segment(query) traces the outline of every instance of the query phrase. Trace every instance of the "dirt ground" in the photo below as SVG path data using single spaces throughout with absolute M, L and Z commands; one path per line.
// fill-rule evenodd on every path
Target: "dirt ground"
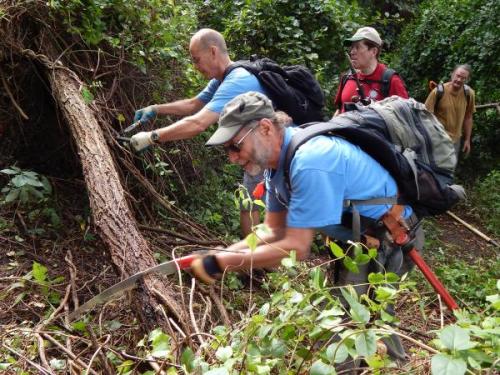
M 76 282 L 77 298 L 82 303 L 119 280 L 113 268 L 103 245 L 98 238 L 88 237 L 91 228 L 82 223 L 69 223 L 63 229 L 43 239 L 38 236 L 30 236 L 26 229 L 25 219 L 21 213 L 3 212 L 0 216 L 0 323 L 1 330 L 18 325 L 28 325 L 43 320 L 47 305 L 47 298 L 37 293 L 35 288 L 27 289 L 33 292 L 21 295 L 22 288 L 12 288 L 13 283 L 22 283 L 29 284 L 29 274 L 35 261 L 45 265 L 49 270 L 50 279 L 63 275 L 65 280 L 50 286 L 62 296 L 69 281 Z M 498 249 L 446 215 L 434 218 L 426 226 L 426 232 L 432 232 L 431 247 L 424 256 L 432 268 L 433 257 L 429 255 L 434 246 L 444 246 L 449 257 L 471 261 L 479 256 L 492 259 L 498 256 Z M 417 340 L 428 343 L 432 338 L 426 333 L 451 321 L 451 313 L 441 310 L 434 293 L 430 290 L 420 292 L 427 297 L 425 306 L 417 303 L 418 297 L 409 293 L 403 296 L 396 306 L 397 315 L 401 321 L 400 327 L 402 332 Z M 134 325 L 129 309 L 124 304 L 125 298 L 106 306 L 106 319 L 118 319 L 130 328 Z M 486 233 L 476 217 L 464 209 L 454 212 L 478 229 Z M 422 360 L 422 354 L 419 347 L 408 342 L 404 342 L 413 364 Z M 157 248 L 161 248 L 156 241 L 150 238 Z M 427 368 L 423 368 L 421 373 L 429 373 Z M 72 276 L 70 269 L 75 270 Z

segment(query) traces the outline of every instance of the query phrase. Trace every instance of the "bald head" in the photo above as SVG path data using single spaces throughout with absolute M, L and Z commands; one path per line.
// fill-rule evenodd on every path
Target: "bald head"
M 208 28 L 204 28 L 195 33 L 191 39 L 190 45 L 190 49 L 196 46 L 200 50 L 205 50 L 213 46 L 217 47 L 220 53 L 226 55 L 228 54 L 226 44 L 223 36 L 218 31 Z

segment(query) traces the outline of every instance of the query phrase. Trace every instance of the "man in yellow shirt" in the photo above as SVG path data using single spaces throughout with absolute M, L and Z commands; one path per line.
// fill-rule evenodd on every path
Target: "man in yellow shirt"
M 454 142 L 457 159 L 460 151 L 461 141 L 463 135 L 463 142 L 462 151 L 467 155 L 471 149 L 472 117 L 475 110 L 475 97 L 474 92 L 466 83 L 470 77 L 471 73 L 471 67 L 467 64 L 456 66 L 451 76 L 451 81 L 439 85 L 430 93 L 425 102 L 425 106 L 430 112 L 434 113 L 440 122 L 444 125 L 445 129 Z

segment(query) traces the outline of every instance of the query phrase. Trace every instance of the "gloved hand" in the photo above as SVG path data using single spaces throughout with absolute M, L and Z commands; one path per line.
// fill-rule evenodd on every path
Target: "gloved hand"
M 139 121 L 144 124 L 149 122 L 154 119 L 157 115 L 156 107 L 154 105 L 150 105 L 150 106 L 140 109 L 135 112 L 134 121 L 134 123 L 138 121 Z
M 204 283 L 209 285 L 215 283 L 217 275 L 222 274 L 223 270 L 219 266 L 217 259 L 215 255 L 201 255 L 191 263 L 191 273 L 198 279 Z
M 155 143 L 155 141 L 152 137 L 153 133 L 158 134 L 155 132 L 139 132 L 131 137 L 130 140 L 130 144 L 133 149 L 135 152 L 139 152 L 143 151 Z

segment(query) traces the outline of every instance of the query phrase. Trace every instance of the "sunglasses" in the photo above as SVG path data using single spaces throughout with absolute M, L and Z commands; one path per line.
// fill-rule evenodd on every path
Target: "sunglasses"
M 245 139 L 256 127 L 252 127 L 238 142 L 230 144 L 231 145 L 224 146 L 224 149 L 226 153 L 232 152 L 234 153 L 238 153 L 241 151 L 242 145 L 242 144 Z

